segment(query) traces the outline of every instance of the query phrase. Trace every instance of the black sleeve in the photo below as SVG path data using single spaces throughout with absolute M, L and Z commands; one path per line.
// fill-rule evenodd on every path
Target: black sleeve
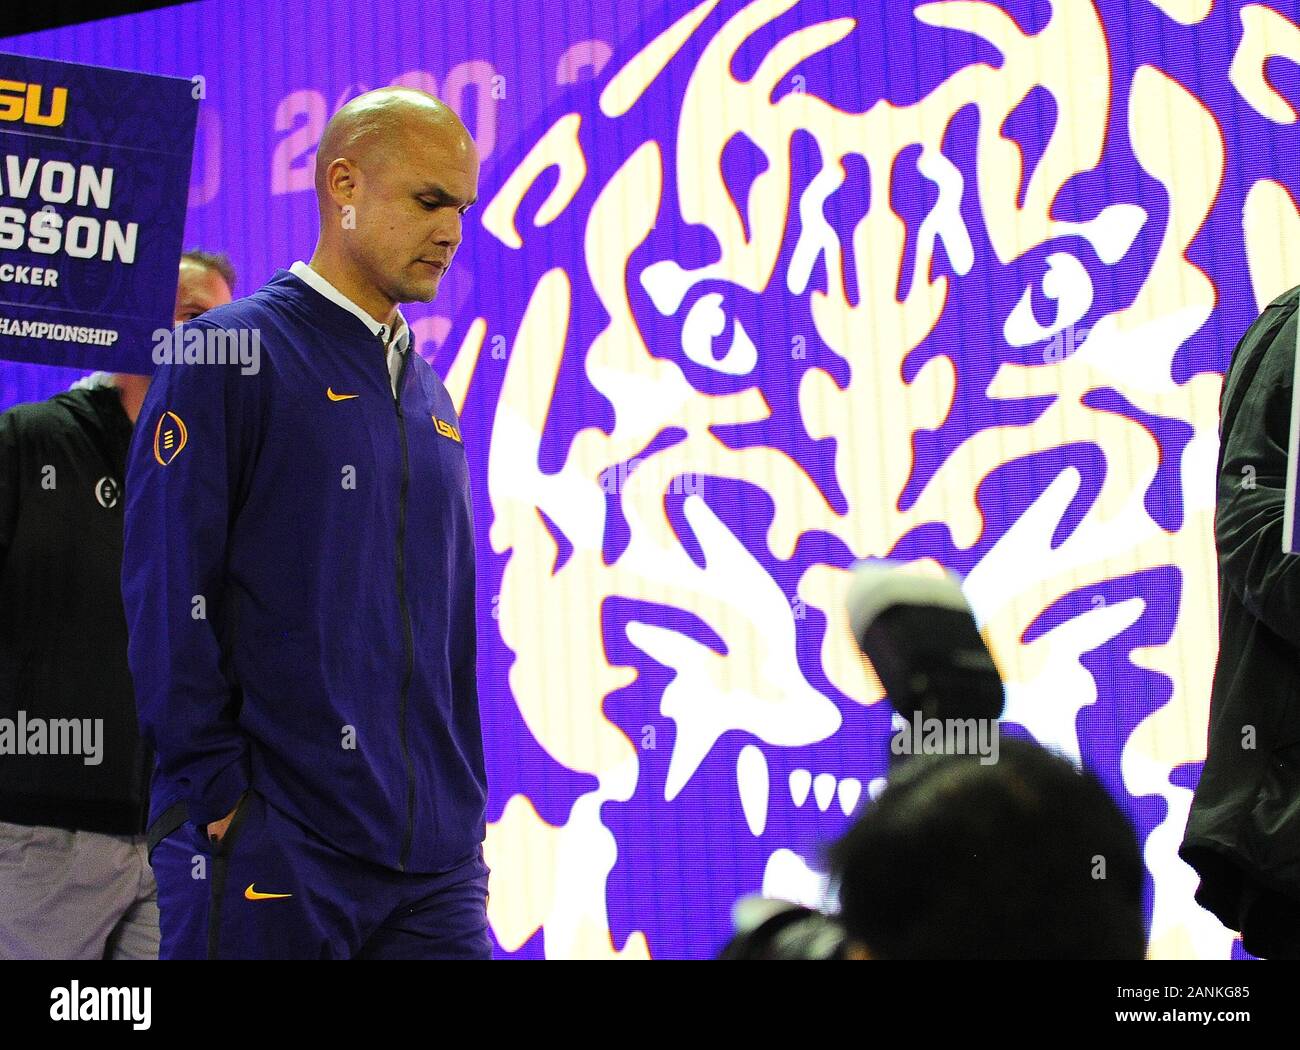
M 1297 297 L 1294 291 L 1274 302 L 1251 327 L 1235 352 L 1223 396 L 1222 443 L 1216 505 L 1215 534 L 1221 574 L 1248 611 L 1278 635 L 1300 649 L 1300 555 L 1284 553 L 1282 543 L 1286 496 L 1287 461 L 1297 342 Z
M 0 572 L 3 572 L 8 549 L 12 541 L 18 515 L 18 466 L 17 421 L 14 412 L 0 413 Z

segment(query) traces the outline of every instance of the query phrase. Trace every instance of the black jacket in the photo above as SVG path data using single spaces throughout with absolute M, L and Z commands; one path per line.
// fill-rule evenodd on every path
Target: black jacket
M 13 741 L 21 716 L 30 727 L 34 720 L 103 719 L 99 764 L 87 764 L 85 754 L 0 754 L 0 820 L 116 834 L 141 834 L 145 826 L 151 758 L 141 748 L 127 654 L 127 633 L 120 589 L 123 528 L 125 457 L 133 428 L 113 387 L 99 386 L 69 390 L 43 402 L 18 405 L 0 415 L 0 714 Z
M 1300 950 L 1300 556 L 1283 553 L 1282 538 L 1300 287 L 1277 298 L 1252 325 L 1234 351 L 1220 399 L 1220 446 L 1215 522 L 1219 577 L 1220 646 L 1212 689 L 1207 757 L 1195 794 L 1180 855 L 1201 874 L 1197 900 L 1230 928 L 1242 931 L 1245 949 L 1257 955 L 1291 955 Z

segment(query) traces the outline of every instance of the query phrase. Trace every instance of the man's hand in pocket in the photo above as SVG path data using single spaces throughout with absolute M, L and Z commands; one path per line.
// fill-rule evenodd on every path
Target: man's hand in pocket
M 239 808 L 247 795 L 246 791 L 240 798 L 230 813 L 220 820 L 207 825 L 207 832 L 210 842 L 215 843 L 220 842 Z

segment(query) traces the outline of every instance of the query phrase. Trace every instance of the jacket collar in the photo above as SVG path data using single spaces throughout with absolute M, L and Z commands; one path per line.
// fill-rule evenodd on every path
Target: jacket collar
M 390 334 L 392 339 L 391 347 L 399 353 L 405 353 L 410 340 L 410 328 L 400 310 L 396 311 L 396 317 L 391 334 L 387 325 L 377 321 L 322 276 L 302 261 L 295 261 L 288 272 L 297 278 L 322 297 L 361 320 L 374 337 L 382 338 L 385 346 L 389 346 Z

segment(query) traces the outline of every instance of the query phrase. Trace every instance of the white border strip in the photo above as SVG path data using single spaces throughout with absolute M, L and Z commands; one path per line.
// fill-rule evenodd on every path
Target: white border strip
M 1297 324 L 1297 343 L 1293 368 L 1293 392 L 1290 421 L 1282 546 L 1283 553 L 1297 553 L 1294 542 L 1295 506 L 1297 495 L 1297 458 L 1300 453 L 1300 324 Z

